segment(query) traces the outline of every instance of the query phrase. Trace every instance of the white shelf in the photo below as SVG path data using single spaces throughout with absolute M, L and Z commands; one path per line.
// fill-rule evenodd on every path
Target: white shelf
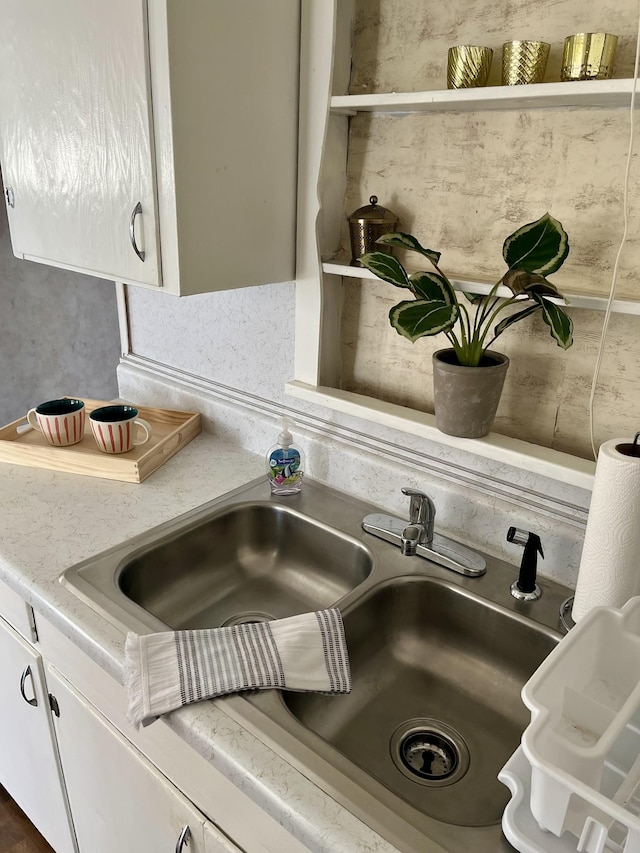
M 593 487 L 595 468 L 594 462 L 524 441 L 493 433 L 481 439 L 466 439 L 447 435 L 437 429 L 433 415 L 351 392 L 322 386 L 314 386 L 298 381 L 290 381 L 285 386 L 286 393 L 296 398 L 360 418 L 503 464 L 511 465 L 568 484 L 589 490 Z
M 355 267 L 344 263 L 324 262 L 322 266 L 324 272 L 328 274 L 345 277 L 374 280 L 381 280 L 362 267 Z M 607 298 L 573 293 L 565 293 L 569 307 L 599 311 L 606 311 Z M 488 294 L 493 286 L 489 283 L 463 279 L 450 279 L 454 289 L 463 292 L 482 294 Z M 640 301 L 626 300 L 614 300 L 612 307 L 613 313 L 626 314 L 640 316 Z M 498 296 L 508 298 L 513 295 L 509 289 L 503 286 L 496 291 Z
M 480 88 L 401 93 L 350 95 L 332 96 L 331 101 L 331 113 L 353 115 L 359 112 L 411 113 L 433 111 L 466 111 L 563 107 L 629 107 L 633 88 L 633 79 L 617 79 L 506 86 L 493 86 Z

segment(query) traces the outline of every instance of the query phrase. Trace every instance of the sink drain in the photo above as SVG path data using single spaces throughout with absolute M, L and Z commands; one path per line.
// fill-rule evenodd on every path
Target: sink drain
M 391 756 L 397 768 L 407 777 L 413 781 L 429 786 L 450 785 L 464 776 L 469 766 L 469 751 L 461 735 L 454 729 L 439 721 L 427 718 L 405 721 L 395 730 L 390 742 Z
M 231 627 L 244 624 L 272 621 L 274 617 L 266 612 L 256 611 L 245 611 L 229 617 L 222 622 L 220 627 Z

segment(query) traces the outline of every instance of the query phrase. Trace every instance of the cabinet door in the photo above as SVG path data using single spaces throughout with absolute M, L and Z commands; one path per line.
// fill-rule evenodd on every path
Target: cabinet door
M 113 853 L 117 851 L 135 851 L 139 853 L 173 853 L 180 848 L 179 840 L 188 825 L 188 836 L 182 846 L 184 853 L 204 853 L 204 816 L 82 696 L 50 665 L 47 670 L 48 686 L 58 701 L 59 715 L 55 720 L 63 770 L 80 853 Z
M 41 658 L 32 647 L 1 619 L 0 620 L 0 753 L 0 782 L 57 853 L 72 853 L 76 850 L 61 776 Z
M 148 73 L 145 0 L 0 0 L 3 28 L 0 52 L 1 157 L 13 251 L 17 256 L 120 280 L 158 284 L 155 199 Z M 144 252 L 144 262 L 134 251 L 129 226 L 140 250 Z M 139 203 L 141 212 L 133 216 Z

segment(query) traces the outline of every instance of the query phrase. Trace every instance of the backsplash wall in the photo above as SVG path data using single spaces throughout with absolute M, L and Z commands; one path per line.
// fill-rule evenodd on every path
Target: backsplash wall
M 423 244 L 442 252 L 442 268 L 452 276 L 495 282 L 503 272 L 502 243 L 509 233 L 548 210 L 565 224 L 572 249 L 562 269 L 551 278 L 560 289 L 607 295 L 622 231 L 622 191 L 629 135 L 629 110 L 556 108 L 543 110 L 431 113 L 401 117 L 361 114 L 351 119 L 345 217 L 373 194 L 400 216 L 402 228 L 416 235 Z M 502 42 L 515 38 L 540 38 L 553 44 L 546 79 L 558 80 L 563 38 L 573 32 L 605 30 L 619 34 L 616 77 L 632 77 L 637 25 L 636 0 L 603 0 L 593 5 L 574 0 L 543 0 L 535 4 L 514 0 L 467 2 L 460 0 L 426 6 L 421 0 L 360 0 L 356 6 L 351 93 L 444 89 L 447 48 L 456 43 L 484 44 L 495 49 L 490 83 L 499 83 Z M 494 431 L 590 458 L 588 402 L 603 313 L 572 309 L 576 343 L 566 353 L 558 348 L 539 318 L 523 322 L 502 337 L 496 347 L 512 358 Z M 443 336 L 411 344 L 388 325 L 388 309 L 398 301 L 395 288 L 380 282 L 351 280 L 346 282 L 343 321 L 343 388 L 432 412 L 431 353 L 448 344 Z M 640 384 L 636 377 L 640 353 L 640 318 L 613 315 L 596 400 L 596 443 L 615 436 L 633 434 L 640 419 Z M 640 174 L 636 144 L 631 168 L 629 237 L 620 264 L 617 297 L 640 298 L 640 206 Z
M 178 298 L 135 287 L 128 287 L 128 300 L 130 344 L 132 352 L 154 361 L 174 367 L 185 373 L 210 380 L 228 388 L 248 393 L 264 400 L 272 407 L 285 402 L 284 383 L 293 376 L 294 312 L 294 283 L 287 282 L 270 285 Z

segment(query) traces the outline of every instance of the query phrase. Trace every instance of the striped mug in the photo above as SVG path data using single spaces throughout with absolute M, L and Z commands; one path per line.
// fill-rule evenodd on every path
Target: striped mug
M 75 444 L 81 441 L 84 436 L 85 416 L 85 405 L 82 400 L 70 398 L 64 398 L 45 402 L 30 410 L 27 414 L 27 421 L 31 427 L 42 432 L 47 442 L 52 446 L 63 447 Z
M 152 429 L 149 423 L 138 417 L 138 411 L 134 406 L 120 404 L 101 407 L 91 412 L 89 418 L 92 431 L 99 449 L 107 453 L 115 454 L 128 452 L 134 447 L 147 443 L 152 435 Z

